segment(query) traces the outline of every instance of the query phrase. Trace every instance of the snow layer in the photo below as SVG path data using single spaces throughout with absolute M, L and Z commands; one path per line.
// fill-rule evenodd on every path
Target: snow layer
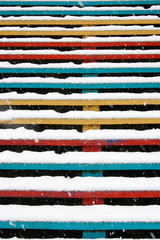
M 0 153 L 0 164 L 3 163 L 31 163 L 52 164 L 110 164 L 115 163 L 119 164 L 126 163 L 160 163 L 160 152 L 145 153 L 141 152 L 132 153 L 130 152 L 68 152 L 61 154 L 56 154 L 55 152 L 51 151 L 45 152 L 41 152 L 23 151 L 22 153 L 18 153 L 9 151 L 5 151 Z
M 0 178 L 0 190 L 32 190 L 39 191 L 37 190 L 44 191 L 89 191 L 87 192 L 94 191 L 160 191 L 160 177 L 150 178 L 137 178 L 115 177 L 103 177 L 99 178 L 95 177 L 85 177 L 87 178 L 81 177 L 68 178 L 62 177 L 54 177 L 44 176 L 42 177 L 23 177 L 9 178 Z
M 131 68 L 135 69 L 140 68 L 153 68 L 153 72 L 154 72 L 154 68 L 158 68 L 160 67 L 160 63 L 146 63 L 142 62 L 136 63 L 113 63 L 109 62 L 105 63 L 82 63 L 82 64 L 77 66 L 76 64 L 69 62 L 71 63 L 58 63 L 52 64 L 54 63 L 43 64 L 39 66 L 38 64 L 26 63 L 22 63 L 16 64 L 16 66 L 7 62 L 3 62 L 1 68 L 10 68 L 14 69 L 21 68 L 50 68 L 57 69 L 55 68 L 66 69 L 72 68 L 79 69 L 85 68 L 89 69 L 98 68 L 103 68 L 107 69 L 112 68 Z
M 102 206 L 98 205 L 92 206 L 27 206 L 11 205 L 7 206 L 2 204 L 0 207 L 0 221 L 11 221 L 10 224 L 13 224 L 12 221 L 29 221 L 33 222 L 35 221 L 42 222 L 40 221 L 51 222 L 109 222 L 160 222 L 160 206 L 155 206 L 157 205 L 151 206 L 105 206 L 107 205 Z
M 113 11 L 118 10 L 142 10 L 146 11 L 145 10 L 143 7 L 139 6 L 132 7 L 130 6 L 103 6 L 99 8 L 100 7 L 93 7 L 91 6 L 83 8 L 80 8 L 77 6 L 70 7 L 70 8 L 62 6 L 42 6 L 24 7 L 23 8 L 20 6 L 3 6 L 5 7 L 0 7 L 0 11 L 10 11 L 15 10 L 19 11 L 21 10 L 22 12 L 27 10 L 32 11 L 36 11 L 40 10 L 45 11 L 50 10 L 55 11 L 53 10 L 66 11 L 64 10 L 73 11 L 77 11 L 81 12 L 86 11 L 98 11 L 102 10 L 105 11 L 109 10 Z M 158 10 L 160 9 L 160 5 L 152 5 L 149 10 Z
M 32 139 L 36 141 L 43 139 L 57 140 L 60 139 L 64 140 L 65 139 L 72 140 L 72 139 L 76 140 L 81 139 L 89 140 L 102 139 L 100 140 L 107 139 L 160 139 L 160 130 L 158 129 L 146 130 L 142 131 L 132 130 L 89 130 L 82 133 L 78 132 L 75 130 L 46 130 L 42 132 L 36 132 L 33 130 L 26 130 L 25 128 L 21 127 L 20 128 L 14 129 L 0 129 L 0 139 L 6 140 L 13 139 Z
M 68 20 L 122 20 L 122 17 L 116 16 L 73 16 L 67 15 L 63 17 L 63 20 L 67 21 Z M 62 19 L 58 17 L 52 16 L 19 16 L 6 16 L 5 19 L 4 18 L 3 16 L 0 16 L 0 20 L 16 20 L 18 21 L 23 20 L 59 20 L 61 21 Z M 144 15 L 139 16 L 135 16 L 131 15 L 132 16 L 123 16 L 123 20 L 141 20 L 148 19 L 146 20 L 154 19 L 158 19 L 158 16 L 154 15 L 152 15 L 146 16 L 148 15 L 142 16 Z M 94 9 L 96 9 L 95 6 Z
M 126 118 L 124 119 L 135 118 L 160 118 L 160 111 L 155 111 L 157 110 L 151 111 L 147 111 L 143 112 L 133 111 L 106 111 L 97 112 L 93 111 L 72 111 L 65 113 L 59 113 L 53 110 L 8 110 L 6 111 L 1 113 L 0 118 L 0 120 L 10 120 L 16 118 L 24 119 L 27 118 L 33 119 L 34 118 L 39 119 L 37 118 L 44 119 L 66 119 L 64 118 L 71 119 L 119 119 Z
M 29 93 L 19 94 L 16 92 L 11 92 L 7 93 L 1 93 L 0 98 L 1 96 L 1 101 L 2 99 L 7 100 L 33 100 L 58 100 L 102 100 L 100 99 L 105 100 L 115 99 L 113 100 L 122 99 L 160 99 L 160 93 L 122 93 L 92 93 L 78 94 L 74 93 L 69 95 L 66 95 L 58 93 L 51 93 L 43 94 Z
M 124 37 L 117 36 L 109 37 L 109 36 L 105 38 L 106 37 L 91 37 L 83 39 L 78 39 L 78 42 L 115 42 L 113 41 L 122 42 L 120 41 L 124 42 L 129 41 L 134 42 L 141 41 L 139 42 L 154 41 L 160 41 L 160 36 L 154 35 L 150 36 L 128 36 L 127 39 Z M 77 42 L 77 39 L 72 37 L 64 37 L 61 39 L 54 39 L 47 37 L 46 38 L 42 37 L 38 37 L 22 38 L 9 38 L 3 37 L 5 38 L 0 39 L 0 42 Z
M 28 77 L 22 78 L 18 77 L 16 78 L 12 77 L 8 78 L 2 78 L 4 79 L 0 80 L 0 83 L 16 83 L 20 82 L 21 83 L 25 83 L 25 82 L 29 84 L 30 82 L 33 83 L 33 82 L 38 83 L 71 83 L 75 84 L 84 83 L 107 83 L 138 83 L 152 82 L 150 83 L 155 82 L 159 83 L 160 81 L 160 77 L 151 77 L 153 78 L 147 77 L 125 77 L 126 76 L 122 77 L 118 76 L 120 77 L 80 77 L 70 77 L 66 79 L 58 79 L 51 77 L 46 78 L 36 77 L 32 78 Z M 108 93 L 107 94 L 108 96 Z
M 56 27 L 50 26 L 52 27 L 44 27 L 46 26 L 41 27 L 37 26 L 36 28 L 36 31 L 60 31 L 62 30 L 67 32 L 68 31 L 74 32 L 83 31 L 102 31 L 109 30 L 107 31 L 118 30 L 116 31 L 125 30 L 130 30 L 128 31 L 137 30 L 160 30 L 160 28 L 159 27 L 155 27 L 152 25 L 143 26 L 137 25 L 135 25 L 137 24 L 128 26 L 120 25 L 115 25 L 97 26 L 90 26 L 76 27 L 72 28 L 72 27 L 65 29 L 61 26 Z M 23 28 L 19 26 L 11 26 L 7 27 L 0 27 L 0 31 L 21 31 L 21 32 L 25 31 L 34 32 L 35 30 L 33 27 L 23 27 Z
M 83 39 L 78 39 L 78 42 L 114 42 L 114 41 L 119 42 L 124 42 L 128 41 L 135 42 L 160 41 L 160 36 L 153 35 L 151 36 L 128 36 L 127 39 L 124 37 L 117 36 L 109 37 L 110 36 L 104 37 L 91 37 Z M 22 38 L 9 38 L 3 37 L 5 38 L 0 39 L 0 42 L 77 42 L 77 39 L 72 37 L 64 37 L 61 39 L 54 39 L 47 37 L 46 38 L 42 37 L 38 37 Z
M 139 54 L 143 54 L 145 57 L 145 54 L 160 54 L 160 50 L 156 49 L 157 50 L 128 50 L 124 49 L 120 50 L 111 49 L 107 50 L 87 50 L 83 49 L 81 50 L 77 50 L 66 52 L 68 51 L 62 52 L 58 52 L 60 51 L 52 49 L 40 50 L 25 50 L 18 49 L 14 50 L 1 50 L 0 52 L 1 56 L 3 53 L 3 55 L 12 54 L 10 55 L 19 54 L 25 54 L 23 55 L 32 54 L 53 55 L 67 56 L 82 55 L 102 55 L 100 56 L 107 55 L 114 55 L 112 54 L 120 55 L 125 54 L 123 55 L 131 54 L 135 55 Z M 148 60 L 149 62 L 149 59 Z

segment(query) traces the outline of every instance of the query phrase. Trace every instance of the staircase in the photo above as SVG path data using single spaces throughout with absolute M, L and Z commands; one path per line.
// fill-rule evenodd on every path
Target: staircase
M 0 4 L 0 238 L 43 239 L 53 238 L 80 239 L 112 238 L 117 239 L 147 239 L 160 238 L 160 77 L 160 0 L 105 0 L 59 1 L 43 0 L 2 0 Z

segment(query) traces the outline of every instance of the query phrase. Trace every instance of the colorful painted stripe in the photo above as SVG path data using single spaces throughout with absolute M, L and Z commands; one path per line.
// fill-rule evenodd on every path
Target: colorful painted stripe
M 27 16 L 25 15 L 34 16 L 64 16 L 68 15 L 73 16 L 113 16 L 118 16 L 137 15 L 159 15 L 160 13 L 160 9 L 149 9 L 139 10 L 135 9 L 131 10 L 119 10 L 115 9 L 117 10 L 0 10 L 0 15 L 3 16 Z
M 116 170 L 160 170 L 160 164 L 158 163 L 129 163 L 111 164 L 113 163 L 107 164 L 61 164 L 53 164 L 45 163 L 47 164 L 37 163 L 12 163 L 0 163 L 0 170 L 44 170 L 48 170 L 52 171 L 52 170 L 56 171 L 60 170 L 69 171 L 97 171 Z
M 17 36 L 21 37 L 25 36 L 24 37 L 36 36 L 35 37 L 39 36 L 44 37 L 49 36 L 58 37 L 56 36 L 68 37 L 72 37 L 70 36 L 77 37 L 83 37 L 83 36 L 87 37 L 92 36 L 92 37 L 99 36 L 145 36 L 156 35 L 160 35 L 160 29 L 156 28 L 158 29 L 154 29 L 148 30 L 149 29 L 141 30 L 66 30 L 60 30 L 56 31 L 50 30 L 44 31 L 46 30 L 24 30 L 20 31 L 14 30 L 1 30 L 0 32 L 0 36 L 8 36 L 17 37 Z M 0 15 L 2 15 L 1 12 L 0 10 Z M 159 13 L 160 15 L 160 11 L 159 9 Z
M 52 60 L 59 61 L 69 61 L 73 60 L 88 61 L 109 61 L 107 60 L 116 61 L 132 60 L 134 61 L 146 60 L 150 61 L 151 60 L 160 60 L 160 54 L 97 54 L 93 55 L 79 54 L 65 54 L 67 55 L 61 54 L 16 54 L 1 54 L 0 56 L 0 60 L 7 61 L 5 60 L 12 61 L 10 60 L 27 61 L 25 60 L 36 61 L 43 60 L 48 61 Z
M 81 7 L 92 6 L 113 6 L 134 5 L 148 5 L 152 4 L 152 5 L 156 4 L 160 4 L 160 1 L 158 0 L 152 0 L 152 2 L 147 0 L 134 0 L 136 1 L 130 0 L 131 1 L 125 0 L 116 1 L 111 0 L 107 1 L 103 0 L 99 1 L 83 1 L 85 0 L 79 1 L 73 1 L 75 0 L 67 1 L 46 1 L 48 0 L 42 1 L 33 1 L 35 0 L 25 1 L 26 0 L 20 1 L 13 0 L 11 1 L 0 1 L 0 6 L 77 6 Z
M 92 26 L 111 25 L 145 25 L 150 24 L 156 25 L 160 24 L 160 19 L 131 19 L 105 20 L 98 20 L 100 19 L 94 20 L 64 20 L 58 19 L 60 20 L 0 20 L 0 26 L 33 26 L 31 25 L 38 26 L 46 26 L 44 25 L 51 26 L 66 26 L 64 25 L 71 26 Z
M 158 67 L 139 67 L 135 68 L 123 67 L 116 68 L 118 67 L 113 68 L 109 68 L 105 67 L 101 68 L 43 68 L 39 67 L 35 68 L 5 68 L 1 67 L 0 70 L 0 74 L 78 74 L 89 75 L 89 76 L 93 74 L 131 74 L 129 73 L 134 74 L 150 73 L 159 74 L 160 72 L 160 68 Z
M 135 88 L 142 89 L 159 89 L 160 87 L 160 82 L 143 82 L 137 83 L 139 82 L 135 82 L 125 83 L 127 82 L 121 83 L 76 83 L 49 83 L 41 82 L 43 83 L 33 82 L 27 82 L 29 83 L 21 82 L 14 82 L 16 83 L 10 82 L 12 83 L 6 82 L 0 82 L 0 88 L 9 89 L 23 88 L 24 89 L 42 89 L 40 88 L 49 89 L 97 89 L 104 89 L 102 90 L 109 89 L 137 89 Z
M 64 48 L 62 47 L 69 48 L 90 48 L 88 49 L 97 48 L 117 48 L 138 47 L 136 48 L 143 47 L 160 47 L 160 41 L 139 41 L 117 42 L 113 41 L 113 42 L 72 42 L 11 42 L 3 41 L 5 42 L 0 42 L 0 48 L 21 48 L 19 47 L 26 48 Z
M 0 98 L 0 105 L 14 106 L 18 105 L 21 106 L 29 105 L 30 106 L 40 106 L 62 106 L 60 105 L 67 106 L 97 106 L 124 105 L 160 105 L 160 99 L 151 99 L 153 98 L 147 99 L 129 99 L 125 98 L 127 99 L 107 99 L 87 100 L 67 100 L 43 99 L 3 99 L 1 100 Z
M 26 118 L 14 118 L 10 119 L 5 119 L 0 120 L 0 124 L 20 125 L 31 124 L 35 124 L 46 125 L 44 124 L 51 125 L 85 125 L 89 126 L 100 125 L 123 125 L 127 124 L 132 125 L 136 124 L 140 125 L 147 124 L 160 124 L 160 118 L 107 118 L 97 118 L 85 119 L 77 118 L 75 119 L 69 118 Z
M 39 146 L 131 146 L 138 145 L 136 146 L 145 145 L 143 146 L 152 145 L 160 145 L 160 139 L 128 139 L 124 140 L 120 139 L 113 140 L 115 139 L 96 140 L 52 140 L 47 140 L 36 139 L 38 140 L 30 139 L 12 139 L 6 140 L 0 139 L 0 145 L 2 146 L 6 145 L 7 146 L 17 146 L 19 145 L 24 146 L 28 145 Z
M 30 190 L 26 191 L 22 190 L 0 190 L 0 197 L 15 197 L 34 198 L 72 198 L 91 199 L 95 198 L 93 199 L 99 198 L 97 199 L 114 198 L 160 198 L 160 191 L 135 191 L 108 191 L 93 191 L 95 192 L 89 191 L 38 191 Z
M 160 230 L 160 222 L 41 222 L 43 221 L 39 222 L 34 221 L 30 222 L 20 221 L 0 221 L 0 229 L 37 229 L 64 230 L 80 230 L 84 231 L 91 230 L 89 231 L 100 230 L 125 230 L 123 229 L 130 230 L 151 230 L 155 229 Z

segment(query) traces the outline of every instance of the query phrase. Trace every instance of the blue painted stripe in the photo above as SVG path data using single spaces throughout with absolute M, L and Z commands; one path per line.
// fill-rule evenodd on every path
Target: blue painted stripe
M 20 74 L 81 74 L 90 75 L 88 76 L 89 78 L 92 73 L 92 75 L 97 74 L 112 74 L 118 73 L 116 74 L 131 73 L 160 73 L 160 67 L 140 68 L 110 68 L 105 67 L 101 68 L 0 68 L 0 73 L 3 74 L 15 73 Z
M 0 229 L 42 229 L 61 230 L 83 230 L 81 231 L 89 230 L 93 231 L 94 230 L 123 230 L 121 229 L 132 230 L 140 229 L 142 230 L 146 229 L 147 230 L 151 229 L 160 230 L 160 222 L 37 222 L 11 221 L 0 221 Z
M 0 164 L 0 170 L 61 170 L 86 171 L 94 171 L 113 170 L 160 170 L 160 164 L 158 163 L 134 163 L 106 164 L 53 164 L 27 163 L 4 163 Z
M 29 89 L 38 88 L 57 89 L 62 89 L 60 88 L 67 89 L 126 89 L 133 88 L 131 89 L 142 88 L 160 88 L 160 82 L 152 82 L 154 83 L 149 82 L 145 83 L 146 82 L 138 83 L 97 83 L 93 84 L 85 83 L 84 84 L 78 83 L 79 84 L 73 83 L 32 83 L 16 82 L 18 83 L 0 82 L 0 88 L 23 88 L 23 89 L 27 88 Z
M 15 5 L 22 6 L 82 6 L 100 6 L 114 6 L 133 5 L 141 5 L 160 4 L 160 0 L 152 0 L 152 2 L 147 0 L 140 0 L 136 1 L 130 0 L 131 1 L 126 0 L 112 1 L 114 0 L 108 1 L 80 1 L 82 2 L 76 1 L 36 1 L 32 0 L 34 1 L 0 1 L 0 5 L 3 6 L 11 6 Z
M 153 15 L 160 14 L 160 10 L 158 9 L 153 9 L 137 10 L 133 9 L 135 10 L 95 10 L 91 11 L 83 10 L 74 10 L 76 11 L 68 10 L 55 10 L 57 11 L 49 10 L 16 10 L 4 11 L 0 11 L 0 15 L 4 16 L 17 15 L 22 15 L 39 16 L 50 15 L 55 16 L 60 15 L 65 16 L 63 15 L 80 16 L 100 16 L 119 15 Z

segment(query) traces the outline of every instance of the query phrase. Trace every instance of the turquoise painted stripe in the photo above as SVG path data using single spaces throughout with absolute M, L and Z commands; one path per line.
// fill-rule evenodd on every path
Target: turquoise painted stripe
M 21 82 L 15 83 L 8 83 L 3 82 L 2 84 L 0 81 L 0 88 L 21 88 L 25 89 L 26 88 L 30 89 L 37 88 L 58 89 L 62 88 L 65 89 L 127 89 L 132 88 L 130 89 L 143 88 L 160 88 L 160 82 L 156 82 L 150 83 L 152 82 L 147 83 L 143 82 L 145 83 L 97 83 L 93 84 L 83 83 L 85 84 L 77 83 L 79 84 L 73 83 L 25 83 Z
M 106 236 L 106 235 L 105 231 L 85 231 L 82 233 L 83 239 L 92 239 L 101 238 L 105 238 Z
M 19 6 L 82 6 L 100 6 L 114 6 L 133 5 L 141 5 L 160 4 L 160 0 L 152 0 L 152 2 L 147 0 L 140 0 L 136 1 L 130 0 L 131 1 L 126 0 L 112 1 L 114 0 L 108 1 L 81 1 L 81 4 L 80 1 L 36 1 L 32 0 L 34 1 L 0 1 L 0 5 L 3 6 L 14 6 L 12 5 Z
M 80 16 L 100 16 L 119 15 L 153 15 L 160 14 L 160 10 L 158 9 L 151 10 L 149 9 L 141 10 L 137 10 L 133 9 L 135 10 L 94 10 L 90 11 L 84 10 L 74 10 L 76 11 L 68 10 L 55 10 L 57 11 L 49 10 L 16 10 L 4 11 L 0 11 L 0 15 L 4 16 L 17 15 L 28 15 L 35 16 L 50 15 L 55 16 L 60 15 L 65 16 L 63 15 Z
M 83 171 L 82 173 L 82 177 L 103 177 L 103 171 L 97 171 L 97 170 L 96 168 L 94 172 L 90 171 Z
M 160 164 L 158 163 L 151 163 L 153 164 L 145 163 L 141 163 L 135 164 L 137 163 L 117 164 L 44 164 L 34 163 L 36 164 L 28 163 L 3 163 L 1 164 L 0 165 L 0 170 L 62 170 L 85 171 L 93 171 L 112 170 L 160 170 Z
M 159 67 L 149 68 L 107 68 L 103 67 L 105 68 L 0 68 L 0 73 L 3 74 L 15 73 L 20 74 L 81 74 L 90 75 L 88 76 L 89 78 L 91 74 L 112 74 L 118 73 L 116 74 L 131 73 L 160 73 L 160 69 Z
M 89 230 L 93 231 L 94 230 L 120 230 L 124 229 L 129 230 L 134 230 L 139 229 L 144 230 L 151 229 L 160 230 L 160 222 L 34 222 L 14 221 L 0 221 L 0 229 L 42 229 L 61 230 L 83 230 L 81 231 Z

